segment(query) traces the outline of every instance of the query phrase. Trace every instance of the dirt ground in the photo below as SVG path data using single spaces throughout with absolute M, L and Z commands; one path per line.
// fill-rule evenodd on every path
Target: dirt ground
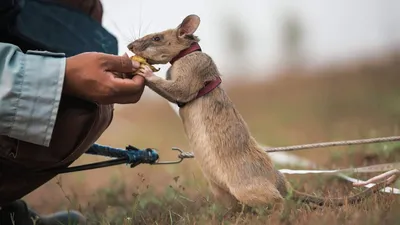
M 227 216 L 224 210 L 213 200 L 206 183 L 194 159 L 189 159 L 180 164 L 160 166 L 141 165 L 133 169 L 123 165 L 83 172 L 62 175 L 36 190 L 25 198 L 33 208 L 42 213 L 47 213 L 62 209 L 79 209 L 87 216 L 92 224 L 297 224 L 399 224 L 400 196 L 387 194 L 377 194 L 355 206 L 331 207 L 314 209 L 306 205 L 288 201 L 285 213 L 280 216 L 263 211 L 255 213 L 251 212 Z M 253 135 L 260 143 L 272 146 L 281 146 L 317 142 L 399 135 L 400 115 L 400 90 L 398 86 L 400 79 L 400 61 L 394 59 L 373 64 L 369 63 L 343 68 L 332 68 L 311 72 L 305 76 L 298 73 L 281 74 L 275 79 L 267 82 L 245 83 L 238 82 L 226 86 L 228 93 L 247 122 Z M 176 157 L 170 148 L 175 146 L 189 151 L 180 120 L 164 99 L 158 97 L 152 101 L 144 99 L 137 104 L 128 106 L 117 106 L 114 121 L 98 142 L 102 144 L 123 148 L 129 144 L 141 148 L 152 147 L 157 149 L 162 159 L 172 160 Z M 380 144 L 307 150 L 291 152 L 331 169 L 400 161 L 400 148 L 396 148 L 396 143 Z M 300 190 L 322 196 L 341 196 L 359 192 L 361 189 L 353 189 L 349 183 L 327 175 L 311 175 L 309 176 L 289 176 L 290 181 Z M 102 160 L 102 157 L 84 155 L 74 165 Z M 355 174 L 351 176 L 365 178 L 374 174 L 360 175 Z M 239 79 L 245 79 L 245 74 Z

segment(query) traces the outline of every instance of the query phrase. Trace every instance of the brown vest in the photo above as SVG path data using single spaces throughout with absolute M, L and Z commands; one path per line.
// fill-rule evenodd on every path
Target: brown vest
M 50 146 L 46 147 L 25 142 L 4 136 L 0 136 L 0 206 L 4 205 L 10 202 L 23 197 L 50 180 L 58 174 L 40 174 L 34 172 L 38 170 L 54 168 L 67 167 L 82 155 L 102 134 L 112 121 L 113 113 L 113 105 L 99 105 L 68 96 L 62 96 Z M 69 0 L 52 0 L 73 7 L 86 13 L 101 23 L 103 13 L 101 4 L 99 0 L 77 0 L 73 1 Z

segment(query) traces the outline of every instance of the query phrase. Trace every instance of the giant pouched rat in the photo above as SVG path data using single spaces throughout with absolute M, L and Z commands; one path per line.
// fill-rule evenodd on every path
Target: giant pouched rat
M 179 112 L 190 146 L 201 169 L 208 181 L 214 196 L 222 202 L 230 205 L 240 203 L 250 206 L 264 206 L 270 204 L 280 204 L 289 193 L 296 199 L 321 205 L 327 203 L 338 205 L 355 202 L 382 188 L 388 184 L 382 183 L 374 186 L 354 196 L 346 198 L 319 198 L 293 190 L 283 174 L 274 168 L 274 164 L 268 155 L 252 136 L 246 123 L 224 90 L 220 85 L 221 81 L 220 74 L 212 58 L 201 50 L 198 37 L 194 35 L 200 23 L 200 18 L 196 15 L 188 15 L 177 28 L 147 35 L 130 43 L 127 48 L 136 55 L 146 59 L 149 64 L 164 64 L 171 63 L 165 79 L 156 76 L 149 67 L 143 66 L 137 74 L 145 77 L 146 85 L 151 89 L 169 101 L 180 106 Z

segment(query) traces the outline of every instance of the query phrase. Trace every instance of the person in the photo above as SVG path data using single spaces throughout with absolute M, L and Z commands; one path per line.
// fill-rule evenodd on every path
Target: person
M 34 224 L 32 218 L 38 218 L 35 224 L 40 225 L 70 224 L 71 220 L 84 224 L 86 220 L 84 216 L 76 211 L 64 211 L 45 216 L 41 216 L 28 206 L 22 198 L 56 176 L 56 173 L 36 173 L 42 169 L 66 168 L 82 155 L 100 136 L 111 123 L 113 115 L 113 104 L 133 104 L 139 101 L 144 89 L 144 79 L 140 76 L 135 76 L 131 79 L 122 79 L 115 77 L 115 73 L 130 73 L 136 71 L 140 65 L 136 62 L 132 62 L 126 55 L 120 56 L 112 54 L 97 52 L 85 52 L 69 56 L 63 53 L 56 53 L 44 50 L 22 50 L 30 47 L 17 41 L 7 41 L 0 40 L 0 225 L 27 225 Z M 97 21 L 101 21 L 102 15 L 101 3 L 97 1 L 72 1 L 59 0 L 60 3 L 85 13 Z

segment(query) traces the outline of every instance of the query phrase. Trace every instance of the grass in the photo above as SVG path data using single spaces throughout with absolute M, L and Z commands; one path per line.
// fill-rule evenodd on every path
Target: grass
M 193 159 L 189 159 L 178 165 L 160 166 L 143 165 L 133 169 L 122 166 L 63 175 L 44 185 L 26 197 L 29 204 L 42 214 L 68 208 L 81 210 L 88 218 L 91 224 L 286 224 L 307 225 L 333 224 L 399 224 L 400 196 L 378 193 L 354 206 L 314 208 L 288 199 L 284 214 L 279 215 L 270 211 L 260 210 L 253 212 L 230 213 L 215 202 L 197 165 Z M 254 137 L 262 144 L 273 146 L 281 146 L 317 142 L 399 135 L 400 115 L 400 89 L 398 88 L 400 68 L 398 61 L 386 61 L 379 64 L 358 65 L 350 68 L 337 68 L 330 70 L 313 71 L 319 76 L 300 76 L 296 74 L 285 74 L 272 81 L 241 85 L 240 81 L 227 87 L 228 93 L 247 122 Z M 154 100 L 143 99 L 138 104 L 116 108 L 114 121 L 100 139 L 99 143 L 120 147 L 130 144 L 140 147 L 157 147 L 162 159 L 173 160 L 176 156 L 170 147 L 177 146 L 190 152 L 180 120 L 161 97 Z M 324 167 L 333 169 L 354 166 L 363 166 L 381 163 L 398 162 L 400 158 L 400 145 L 396 143 L 379 144 L 304 150 L 292 153 L 315 162 Z M 332 176 L 322 175 L 295 176 L 291 175 L 289 179 L 296 189 L 319 196 L 334 197 L 349 195 L 361 191 L 351 187 L 351 184 Z M 75 164 L 79 164 L 102 160 L 102 157 L 82 156 Z M 376 174 L 354 174 L 354 176 L 364 179 Z M 237 79 L 245 79 L 244 75 Z

